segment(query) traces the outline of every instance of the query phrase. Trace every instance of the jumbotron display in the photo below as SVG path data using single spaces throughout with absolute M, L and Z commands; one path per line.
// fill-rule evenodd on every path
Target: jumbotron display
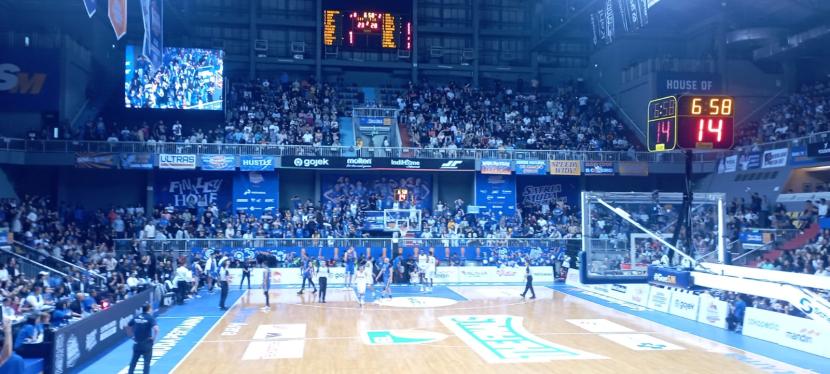
M 344 49 L 365 50 L 412 50 L 414 29 L 412 25 L 411 14 L 412 5 L 411 1 L 356 0 L 346 1 L 323 0 L 323 46 L 336 46 Z
M 170 47 L 164 49 L 161 67 L 153 67 L 141 54 L 141 47 L 127 45 L 125 51 L 125 107 L 130 108 L 203 110 L 223 110 L 223 62 L 224 52 L 220 50 Z

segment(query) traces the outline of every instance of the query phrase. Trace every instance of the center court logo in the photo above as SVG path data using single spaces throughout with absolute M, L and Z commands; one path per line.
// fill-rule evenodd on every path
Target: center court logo
M 487 362 L 492 364 L 509 363 L 547 362 L 557 360 L 600 359 L 606 358 L 598 355 L 574 349 L 549 342 L 526 331 L 522 325 L 523 318 L 509 315 L 458 315 L 438 317 L 440 321 L 459 338 Z
M 391 299 L 383 299 L 376 301 L 377 304 L 382 306 L 406 308 L 429 308 L 450 306 L 457 303 L 457 301 L 452 299 L 435 297 L 394 297 Z
M 373 330 L 367 331 L 360 335 L 365 345 L 400 345 L 423 344 L 444 340 L 447 336 L 437 332 L 417 330 Z

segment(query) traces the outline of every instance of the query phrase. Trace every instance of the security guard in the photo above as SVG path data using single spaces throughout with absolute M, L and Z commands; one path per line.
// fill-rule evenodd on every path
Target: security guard
M 151 315 L 151 305 L 147 303 L 142 306 L 142 313 L 132 319 L 128 324 L 126 333 L 134 339 L 133 353 L 129 368 L 129 374 L 133 374 L 139 357 L 143 356 L 143 374 L 149 374 L 153 348 L 153 344 L 159 332 L 159 328 L 154 317 Z

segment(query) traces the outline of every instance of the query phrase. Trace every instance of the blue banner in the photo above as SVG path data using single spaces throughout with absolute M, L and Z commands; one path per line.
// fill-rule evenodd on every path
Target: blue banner
M 432 176 L 420 174 L 416 176 L 397 176 L 393 177 L 360 175 L 341 176 L 335 175 L 323 175 L 321 179 L 322 202 L 325 207 L 329 203 L 340 203 L 354 201 L 359 203 L 368 199 L 373 193 L 380 196 L 376 210 L 393 209 L 394 199 L 394 191 L 399 188 L 407 189 L 407 201 L 399 203 L 399 208 L 404 209 L 414 205 L 421 209 L 429 209 L 432 204 Z
M 376 127 L 381 126 L 390 126 L 392 123 L 392 118 L 388 117 L 358 117 L 358 126 L 372 126 Z
M 535 175 L 547 175 L 547 160 L 514 160 L 514 167 L 516 174 Z
M 687 289 L 691 288 L 693 284 L 691 272 L 672 268 L 655 266 L 656 265 L 648 265 L 647 276 L 648 282 L 662 285 Z
M 256 216 L 260 216 L 265 210 L 270 210 L 275 214 L 279 214 L 278 210 L 279 196 L 279 181 L 276 172 L 243 172 L 238 174 L 234 177 L 233 196 L 233 207 L 234 211 L 243 211 Z
M 154 165 L 154 154 L 150 153 L 121 153 L 121 167 L 124 169 L 153 169 Z
M 506 215 L 511 216 L 515 214 L 516 206 L 516 177 L 511 175 L 491 175 L 477 174 L 476 183 L 476 204 L 479 208 L 481 212 L 491 212 L 500 215 Z
M 662 72 L 657 74 L 655 78 L 657 97 L 668 96 L 668 95 L 685 93 L 704 94 L 718 94 L 722 92 L 721 87 L 721 79 L 720 75 L 712 73 L 672 72 Z
M 236 166 L 236 160 L 235 156 L 231 155 L 200 155 L 200 161 L 201 169 L 205 170 L 216 171 L 231 171 L 235 170 Z
M 808 146 L 799 146 L 793 145 L 790 149 L 790 165 L 807 165 L 816 163 L 818 161 L 816 159 L 808 155 Z
M 53 111 L 58 110 L 60 91 L 60 82 L 59 51 L 55 49 L 17 48 L 0 48 L 0 111 L 6 110 L 19 112 L 26 111 Z
M 773 240 L 773 233 L 769 232 L 764 232 L 759 229 L 746 229 L 739 234 L 739 238 L 742 244 L 761 246 L 770 242 Z
M 579 209 L 580 202 L 579 201 L 580 192 L 579 183 L 579 177 L 571 176 L 557 176 L 537 177 L 522 177 L 518 178 L 517 185 L 519 193 L 519 200 L 516 202 L 521 206 L 539 206 L 543 204 L 548 204 L 560 202 L 568 205 L 575 209 Z
M 161 173 L 156 173 L 154 190 L 156 203 L 179 208 L 203 208 L 215 203 L 221 210 L 230 208 L 232 182 L 228 173 L 177 172 Z
M 583 172 L 584 175 L 614 175 L 615 172 L 614 167 L 614 161 L 585 161 L 583 165 L 584 165 Z
M 242 155 L 244 156 L 240 156 L 240 171 L 261 171 L 274 170 L 276 163 L 275 157 L 271 156 L 246 156 Z

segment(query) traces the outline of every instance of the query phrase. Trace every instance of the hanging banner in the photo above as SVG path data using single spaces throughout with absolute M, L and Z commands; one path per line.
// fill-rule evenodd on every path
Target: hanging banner
M 498 214 L 511 216 L 515 213 L 516 207 L 516 178 L 511 175 L 492 175 L 478 174 L 476 180 L 476 204 L 479 208 L 481 212 L 490 212 Z
M 119 40 L 127 33 L 127 0 L 108 0 L 108 17 L 115 33 L 117 39 Z
M 739 156 L 737 164 L 737 171 L 743 171 L 757 169 L 761 167 L 762 153 L 760 152 L 747 152 L 749 153 L 744 153 Z
M 615 171 L 614 170 L 614 161 L 585 161 L 583 173 L 586 175 L 613 175 Z
M 235 212 L 243 211 L 256 216 L 260 216 L 264 211 L 269 210 L 278 215 L 279 189 L 279 181 L 276 172 L 243 172 L 235 175 L 233 189 L 233 208 Z
M 785 148 L 781 149 L 768 150 L 764 152 L 763 157 L 761 168 L 768 168 L 781 167 L 786 166 L 789 150 Z
M 174 172 L 165 173 L 161 172 L 156 175 L 154 188 L 156 203 L 166 206 L 190 208 L 205 207 L 215 204 L 221 209 L 229 208 L 232 191 L 232 182 L 228 173 Z
M 96 0 L 83 0 L 86 11 L 89 18 L 90 18 L 96 13 L 97 9 L 97 5 Z
M 104 153 L 84 152 L 76 153 L 76 162 L 75 164 L 76 168 L 106 169 L 111 169 L 116 167 L 118 158 L 115 153 Z
M 533 175 L 543 175 L 547 174 L 547 162 L 543 160 L 514 160 L 513 163 L 516 174 Z
M 145 28 L 144 45 L 142 49 L 144 57 L 151 62 L 153 69 L 157 69 L 162 66 L 163 50 L 163 0 L 142 0 L 142 8 Z
M 276 164 L 275 158 L 272 156 L 240 156 L 240 171 L 261 171 L 272 170 L 275 168 Z
M 510 160 L 481 160 L 481 174 L 509 175 L 512 174 L 512 165 Z
M 581 164 L 579 160 L 551 160 L 549 163 L 549 170 L 550 174 L 555 175 L 572 175 L 577 176 L 581 174 Z
M 737 155 L 733 155 L 723 158 L 718 164 L 718 171 L 717 169 L 718 174 L 735 172 L 737 164 L 738 157 Z
M 649 172 L 649 167 L 647 162 L 635 161 L 618 161 L 618 170 L 620 175 L 635 176 L 648 176 Z
M 162 169 L 188 170 L 192 170 L 196 168 L 196 162 L 197 158 L 195 154 L 159 154 L 159 168 Z
M 121 167 L 124 169 L 152 169 L 154 166 L 154 158 L 152 153 L 121 153 Z
M 204 155 L 200 155 L 200 162 L 202 170 L 218 171 L 232 171 L 236 169 L 236 160 L 235 156 L 231 155 Z

